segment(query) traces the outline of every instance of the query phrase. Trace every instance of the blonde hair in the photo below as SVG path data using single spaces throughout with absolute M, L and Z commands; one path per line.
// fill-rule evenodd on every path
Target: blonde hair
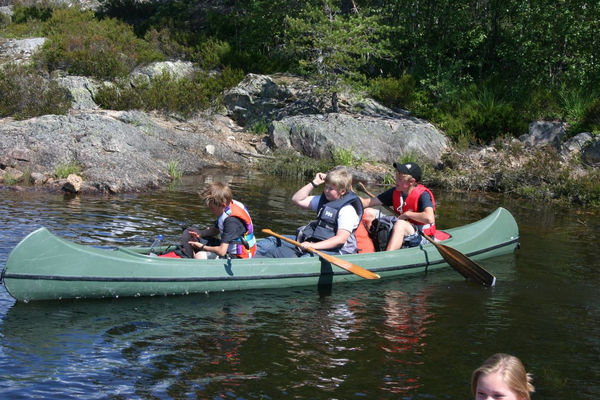
M 476 396 L 477 387 L 479 379 L 482 375 L 488 375 L 494 373 L 500 373 L 504 381 L 510 389 L 516 393 L 521 399 L 530 400 L 530 393 L 534 393 L 535 389 L 532 383 L 532 378 L 531 374 L 527 373 L 523 364 L 520 359 L 514 356 L 502 353 L 497 353 L 488 358 L 482 365 L 473 372 L 471 379 L 471 388 L 473 396 Z
M 352 191 L 352 182 L 353 178 L 351 173 L 347 169 L 343 167 L 336 167 L 328 172 L 325 179 L 325 183 L 337 187 L 335 188 L 339 191 L 345 190 L 346 194 Z
M 221 182 L 213 182 L 208 185 L 203 191 L 199 193 L 202 198 L 207 206 L 213 205 L 214 206 L 218 206 L 229 205 L 233 199 L 233 195 L 231 190 L 229 186 Z

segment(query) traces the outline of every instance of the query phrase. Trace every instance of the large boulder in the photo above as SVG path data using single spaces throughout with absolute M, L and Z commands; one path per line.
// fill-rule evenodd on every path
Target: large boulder
M 192 62 L 178 61 L 164 61 L 160 62 L 156 62 L 136 68 L 130 75 L 130 81 L 133 86 L 140 83 L 148 83 L 152 80 L 166 73 L 174 79 L 192 78 L 195 71 L 195 68 Z
M 29 62 L 33 54 L 40 48 L 41 48 L 47 39 L 42 37 L 34 37 L 36 38 L 13 39 L 6 40 L 4 43 L 0 42 L 0 64 L 8 62 L 18 63 L 25 63 Z
M 582 132 L 567 140 L 562 144 L 560 152 L 561 156 L 565 159 L 570 159 L 579 154 L 592 139 L 591 133 L 586 132 Z
M 92 78 L 80 76 L 65 76 L 63 77 L 59 77 L 55 79 L 58 85 L 68 90 L 72 98 L 71 109 L 78 110 L 92 110 L 100 108 L 93 99 L 96 94 L 100 84 Z
M 532 147 L 541 147 L 549 145 L 560 151 L 561 143 L 566 133 L 566 123 L 557 121 L 535 121 L 529 124 L 529 130 L 528 134 L 523 135 L 519 138 L 523 143 Z
M 224 104 L 228 113 L 239 125 L 246 126 L 257 120 L 270 121 L 280 120 L 286 117 L 301 115 L 323 114 L 331 112 L 331 94 L 318 89 L 305 80 L 298 77 L 283 74 L 269 75 L 248 74 L 237 86 L 227 91 L 224 96 Z M 348 90 L 341 90 L 338 94 L 339 111 L 351 114 L 397 118 L 410 114 L 403 110 L 395 112 L 368 98 L 354 94 Z
M 0 13 L 10 19 L 14 14 L 14 10 L 13 12 L 12 6 L 0 6 Z M 2 17 L 1 15 L 0 17 Z
M 600 167 L 600 136 L 595 136 L 589 140 L 582 150 L 582 159 L 585 164 L 596 168 Z
M 308 101 L 308 90 L 296 87 L 296 85 L 278 84 L 271 76 L 248 74 L 242 82 L 225 93 L 223 101 L 228 113 L 236 122 L 243 126 L 258 120 L 275 120 L 281 118 L 281 114 L 286 108 L 291 109 L 290 105 L 295 104 L 298 113 L 315 113 L 320 111 Z M 299 106 L 301 102 L 305 106 Z
M 237 86 L 225 93 L 224 102 L 229 115 L 241 125 L 246 126 L 257 120 L 270 122 L 269 132 L 272 146 L 279 149 L 291 148 L 305 155 L 322 159 L 331 158 L 338 151 L 342 150 L 346 151 L 351 150 L 354 155 L 372 161 L 390 162 L 406 155 L 412 155 L 432 163 L 440 162 L 441 154 L 448 149 L 448 139 L 431 124 L 414 117 L 404 110 L 394 111 L 371 99 L 343 90 L 338 93 L 339 112 L 331 112 L 331 96 L 317 90 L 305 80 L 285 75 L 276 75 L 270 76 L 250 74 Z
M 290 148 L 310 157 L 321 159 L 331 159 L 338 150 L 351 151 L 355 157 L 373 161 L 388 163 L 394 162 L 403 156 L 415 156 L 419 159 L 435 164 L 440 161 L 442 153 L 448 149 L 448 139 L 433 126 L 425 121 L 410 117 L 392 119 L 379 117 L 356 116 L 344 114 L 326 114 L 324 115 L 308 115 L 288 117 L 272 123 L 270 131 L 270 138 L 275 148 L 283 149 Z
M 211 124 L 200 122 L 183 126 L 164 126 L 143 112 L 115 112 L 95 113 L 87 112 L 77 115 L 64 116 L 48 115 L 21 121 L 4 120 L 0 125 L 0 168 L 4 171 L 12 170 L 29 171 L 32 176 L 45 177 L 52 176 L 59 165 L 72 164 L 78 167 L 84 180 L 82 191 L 91 190 L 114 193 L 160 187 L 171 180 L 168 174 L 170 164 L 175 161 L 179 170 L 184 173 L 195 173 L 204 168 L 218 166 L 245 166 L 249 161 L 235 152 L 251 151 L 235 140 L 223 141 L 216 137 L 229 132 L 224 123 L 217 118 Z M 205 149 L 208 144 L 213 145 L 213 155 L 208 154 Z M 216 133 L 205 134 L 205 130 Z

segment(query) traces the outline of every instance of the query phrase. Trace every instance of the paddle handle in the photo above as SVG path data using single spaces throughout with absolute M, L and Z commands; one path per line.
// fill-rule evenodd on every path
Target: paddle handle
M 366 188 L 362 182 L 359 182 L 358 185 L 359 189 L 372 198 L 376 198 L 376 196 L 366 189 Z M 391 211 L 395 216 L 396 214 L 396 213 L 394 209 L 392 207 L 388 206 L 384 206 L 387 210 Z
M 272 230 L 268 229 L 264 228 L 266 229 L 262 229 L 262 232 L 280 239 L 285 241 L 298 247 L 314 253 L 319 255 L 323 253 L 309 246 L 305 248 L 303 247 L 302 247 L 301 243 L 287 237 L 274 232 Z

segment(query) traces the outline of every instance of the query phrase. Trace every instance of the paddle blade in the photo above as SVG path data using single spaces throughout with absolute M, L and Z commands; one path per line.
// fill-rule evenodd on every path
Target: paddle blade
M 434 245 L 446 262 L 464 277 L 481 283 L 487 286 L 495 286 L 496 277 L 490 273 L 478 264 L 457 250 L 451 247 L 438 243 L 426 234 L 422 233 L 423 236 Z
M 331 263 L 352 273 L 362 277 L 366 279 L 378 279 L 381 277 L 379 275 L 361 267 L 357 265 L 347 261 L 319 251 L 314 249 L 309 249 L 310 252 L 311 250 L 322 258 Z

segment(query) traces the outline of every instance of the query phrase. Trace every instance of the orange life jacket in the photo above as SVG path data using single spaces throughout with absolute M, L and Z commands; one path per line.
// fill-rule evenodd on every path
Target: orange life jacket
M 357 244 L 358 253 L 370 253 L 375 252 L 375 248 L 372 240 L 369 235 L 368 231 L 366 227 L 367 223 L 365 219 L 365 215 L 363 214 L 358 227 L 355 231 L 354 234 L 356 238 Z
M 223 213 L 217 221 L 217 225 L 220 232 L 223 232 L 224 220 L 229 217 L 237 217 L 243 222 L 247 230 L 242 237 L 232 242 L 228 252 L 241 258 L 252 258 L 256 252 L 256 240 L 253 231 L 253 226 L 251 218 L 247 209 L 241 202 L 234 200 L 225 208 Z M 247 244 L 248 248 L 244 245 Z

